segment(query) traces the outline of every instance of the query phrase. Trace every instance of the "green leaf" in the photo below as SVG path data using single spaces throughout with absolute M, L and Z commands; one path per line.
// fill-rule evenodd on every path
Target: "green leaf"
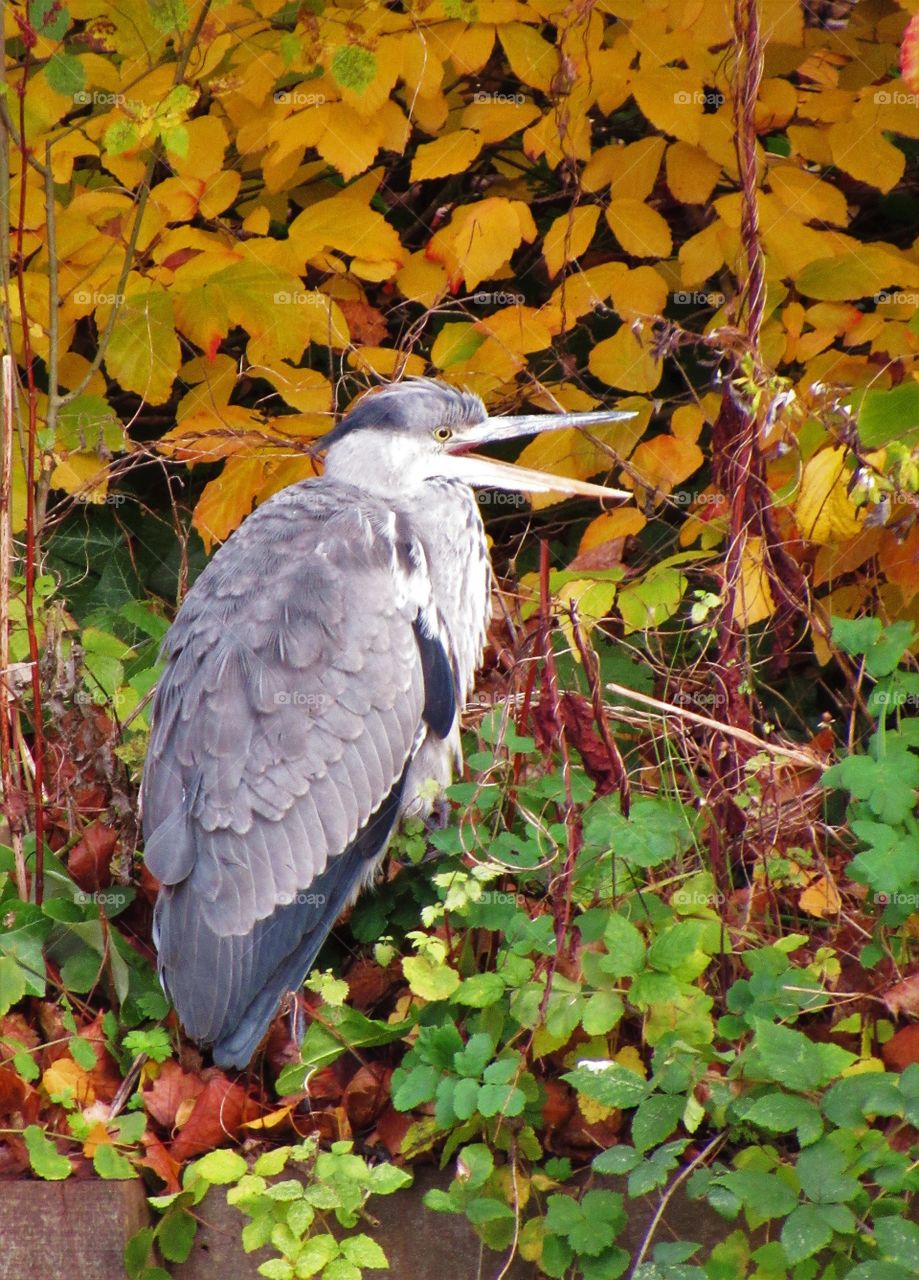
M 73 97 L 84 88 L 85 80 L 85 69 L 83 63 L 76 57 L 70 54 L 61 52 L 52 57 L 46 66 L 45 73 L 48 84 L 53 91 L 65 97 Z
M 743 1169 L 717 1176 L 716 1184 L 725 1187 L 739 1199 L 754 1220 L 763 1221 L 779 1217 L 787 1217 L 796 1206 L 797 1196 L 786 1183 L 776 1176 L 755 1170 Z
M 403 1068 L 397 1069 L 392 1078 L 392 1103 L 396 1110 L 408 1111 L 432 1099 L 442 1078 L 439 1070 L 432 1066 L 419 1066 L 407 1071 Z
M 799 1143 L 803 1147 L 817 1139 L 823 1131 L 823 1125 L 818 1108 L 806 1099 L 779 1092 L 774 1092 L 757 1099 L 742 1112 L 743 1119 L 772 1132 L 781 1133 L 796 1130 Z
M 456 1072 L 460 1075 L 476 1079 L 481 1078 L 486 1067 L 494 1056 L 496 1046 L 491 1036 L 486 1033 L 476 1033 L 470 1037 L 464 1049 L 455 1053 L 453 1059 L 453 1065 Z
M 833 1232 L 816 1207 L 811 1205 L 803 1205 L 794 1209 L 783 1224 L 781 1232 L 781 1242 L 789 1263 L 793 1265 L 811 1256 L 831 1241 Z
M 873 1232 L 884 1259 L 907 1267 L 914 1266 L 919 1255 L 919 1226 L 907 1219 L 898 1216 L 874 1219 Z
M 368 1236 L 362 1234 L 345 1238 L 341 1243 L 341 1251 L 343 1256 L 356 1266 L 374 1269 L 388 1269 L 389 1263 L 383 1250 L 375 1241 Z
M 136 1170 L 129 1160 L 124 1156 L 110 1143 L 102 1143 L 96 1148 L 93 1158 L 94 1171 L 102 1178 L 108 1180 L 125 1180 L 135 1178 L 139 1176 Z
M 861 1185 L 858 1179 L 848 1172 L 849 1162 L 834 1140 L 834 1135 L 829 1135 L 801 1153 L 796 1168 L 803 1193 L 812 1201 L 819 1203 L 845 1202 L 854 1198 L 860 1191 Z
M 188 1258 L 194 1243 L 197 1224 L 194 1218 L 185 1208 L 178 1207 L 171 1210 L 163 1217 L 157 1229 L 157 1243 L 162 1254 L 168 1261 L 183 1262 Z
M 12 956 L 0 955 L 0 1015 L 7 1013 L 11 1007 L 19 1002 L 26 994 L 28 987 L 26 976 L 20 966 Z
M 474 1008 L 486 1008 L 498 1002 L 505 993 L 506 985 L 502 977 L 497 973 L 488 972 L 474 975 L 464 980 L 453 997 L 453 1002 Z
M 858 433 L 862 444 L 868 448 L 878 448 L 894 440 L 912 442 L 919 431 L 919 383 L 909 377 L 898 386 L 888 390 L 870 389 L 864 393 L 858 412 Z
M 563 1075 L 562 1079 L 578 1091 L 606 1106 L 624 1108 L 636 1106 L 645 1098 L 649 1087 L 643 1077 L 617 1063 L 597 1064 L 598 1070 L 587 1066 L 583 1063 L 576 1069 Z
M 457 971 L 444 963 L 437 963 L 425 955 L 404 958 L 402 962 L 403 973 L 413 993 L 428 1001 L 445 1000 L 455 993 L 461 984 L 461 978 Z
M 413 1176 L 410 1171 L 403 1169 L 391 1164 L 385 1163 L 372 1167 L 369 1171 L 369 1186 L 372 1193 L 376 1194 L 387 1195 L 412 1184 Z
M 208 1152 L 191 1167 L 195 1174 L 211 1184 L 222 1185 L 237 1181 L 247 1170 L 246 1161 L 237 1152 L 224 1148 Z
M 676 1128 L 682 1116 L 686 1103 L 685 1097 L 660 1094 L 653 1094 L 640 1104 L 632 1120 L 632 1139 L 636 1149 L 642 1153 L 665 1140 Z
M 68 1178 L 74 1170 L 69 1159 L 59 1153 L 55 1145 L 38 1125 L 33 1124 L 26 1127 L 23 1133 L 33 1173 L 46 1180 L 62 1180 Z
M 751 1078 L 773 1080 L 793 1090 L 804 1092 L 827 1085 L 857 1060 L 856 1055 L 833 1044 L 815 1042 L 799 1031 L 754 1018 L 755 1040 L 743 1056 L 745 1072 Z
M 642 934 L 635 926 L 615 911 L 610 916 L 603 933 L 604 944 L 609 954 L 603 961 L 603 970 L 615 977 L 634 977 L 644 968 L 646 947 Z
M 373 52 L 358 45 L 344 45 L 335 49 L 332 57 L 330 69 L 333 79 L 341 87 L 361 94 L 375 78 L 377 71 L 377 62 Z
M 622 1145 L 608 1149 L 596 1156 L 592 1163 L 592 1167 L 596 1173 L 613 1176 L 628 1173 L 641 1163 L 641 1156 L 634 1148 Z
M 71 18 L 65 5 L 61 5 L 55 0 L 29 0 L 27 8 L 28 22 L 37 33 L 50 40 L 61 40 L 68 30 Z
M 483 1143 L 476 1143 L 463 1148 L 457 1156 L 457 1166 L 464 1185 L 472 1189 L 476 1189 L 482 1186 L 494 1171 L 494 1158 L 490 1149 Z
M 154 1237 L 154 1231 L 152 1227 L 143 1228 L 132 1235 L 126 1243 L 124 1251 L 124 1265 L 128 1280 L 140 1280 L 148 1260 Z

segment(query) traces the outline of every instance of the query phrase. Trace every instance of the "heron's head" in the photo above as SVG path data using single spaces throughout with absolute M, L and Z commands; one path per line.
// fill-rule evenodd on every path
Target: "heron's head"
M 480 397 L 433 379 L 419 378 L 392 384 L 366 394 L 319 444 L 326 454 L 326 475 L 385 492 L 399 492 L 433 478 L 454 478 L 473 486 L 536 492 L 560 492 L 616 496 L 618 491 L 547 475 L 469 453 L 474 448 L 560 428 L 582 427 L 634 417 L 634 412 L 610 411 L 489 417 Z

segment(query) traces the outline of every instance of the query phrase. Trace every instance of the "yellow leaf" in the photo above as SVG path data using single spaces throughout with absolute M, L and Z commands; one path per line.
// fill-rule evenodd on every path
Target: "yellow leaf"
M 652 357 L 644 340 L 639 339 L 628 324 L 623 324 L 613 336 L 602 341 L 592 349 L 588 362 L 590 371 L 608 385 L 631 391 L 646 392 L 654 390 L 660 380 L 662 370 L 661 361 Z
M 393 275 L 406 257 L 397 233 L 381 214 L 370 208 L 367 202 L 351 197 L 346 191 L 336 196 L 321 200 L 305 209 L 290 224 L 289 239 L 308 263 L 326 249 L 332 249 L 345 254 L 391 267 Z
M 655 210 L 638 200 L 627 198 L 612 199 L 605 212 L 607 222 L 623 249 L 632 256 L 663 258 L 670 254 L 672 246 L 670 229 L 665 219 Z
M 463 112 L 462 123 L 465 128 L 477 130 L 486 144 L 500 142 L 528 126 L 541 115 L 540 110 L 534 103 L 522 101 L 522 94 L 519 101 L 499 101 L 500 95 L 476 93 L 472 102 Z
M 236 385 L 239 375 L 236 360 L 226 354 L 218 353 L 214 358 L 196 357 L 181 367 L 179 380 L 191 388 L 179 402 L 175 414 L 177 423 L 199 409 L 215 410 L 228 404 Z
M 884 137 L 875 119 L 853 118 L 830 126 L 828 136 L 833 163 L 850 176 L 877 188 L 883 193 L 889 192 L 902 178 L 906 164 L 905 153 Z
M 725 260 L 718 223 L 713 223 L 684 242 L 679 251 L 682 284 L 690 287 L 703 283 L 722 267 Z
M 822 449 L 810 458 L 801 477 L 800 493 L 794 510 L 797 523 L 803 537 L 819 544 L 834 543 L 853 537 L 860 531 L 864 516 L 853 504 L 847 492 L 847 484 L 851 473 L 846 464 L 847 452 L 844 447 Z
M 528 208 L 522 201 L 512 201 L 503 197 L 490 197 L 461 208 L 454 214 L 449 224 L 435 233 L 427 247 L 428 256 L 444 265 L 452 285 L 464 278 L 468 289 L 475 289 L 482 280 L 489 279 L 505 265 L 523 240 L 531 241 L 536 238 L 536 229 Z
M 243 406 L 225 404 L 218 407 L 202 406 L 194 409 L 173 428 L 162 435 L 157 443 L 157 449 L 168 456 L 176 457 L 192 465 L 198 462 L 213 462 L 253 448 L 267 432 L 265 420 L 252 410 Z
M 599 217 L 599 207 L 594 205 L 580 205 L 555 219 L 543 237 L 543 252 L 550 277 L 557 275 L 563 266 L 578 259 L 587 249 L 593 237 Z
M 663 314 L 667 302 L 668 284 L 654 267 L 641 266 L 612 277 L 609 291 L 612 304 L 621 318 L 628 322 L 643 317 L 651 317 Z
M 97 1120 L 91 1127 L 83 1144 L 83 1155 L 90 1159 L 94 1156 L 99 1147 L 103 1145 L 112 1145 L 112 1137 L 101 1120 Z
M 251 365 L 247 371 L 251 375 L 268 381 L 275 389 L 284 403 L 292 408 L 309 413 L 322 414 L 331 412 L 333 396 L 331 384 L 325 376 L 316 370 L 296 367 L 285 361 L 279 361 L 271 364 Z
M 414 182 L 448 176 L 465 171 L 482 149 L 482 136 L 470 129 L 458 129 L 418 148 L 411 167 L 410 180 Z
M 631 457 L 630 463 L 647 487 L 662 490 L 667 493 L 697 471 L 704 463 L 704 456 L 700 448 L 694 442 L 667 434 L 662 434 L 640 442 Z
M 697 143 L 705 98 L 700 75 L 695 71 L 664 67 L 641 71 L 633 80 L 632 91 L 636 103 L 649 122 L 660 132 L 693 144 Z
M 365 171 L 372 164 L 381 145 L 383 128 L 381 117 L 377 114 L 369 119 L 362 116 L 355 110 L 342 102 L 337 104 L 327 113 L 325 129 L 315 145 L 317 150 L 324 160 L 338 170 L 346 182 Z
M 107 464 L 100 459 L 99 453 L 74 451 L 59 459 L 51 474 L 50 483 L 52 488 L 61 489 L 70 494 L 79 494 L 81 501 L 91 502 L 104 500 L 108 486 Z
M 605 543 L 629 536 L 634 536 L 645 527 L 648 519 L 635 507 L 624 507 L 604 513 L 589 523 L 582 536 L 577 553 L 581 555 Z
M 739 627 L 748 627 L 771 616 L 775 609 L 775 605 L 764 559 L 763 540 L 758 537 L 749 537 L 743 545 L 740 569 L 740 577 L 737 587 L 735 619 Z
M 432 306 L 447 292 L 448 284 L 446 271 L 441 265 L 428 259 L 424 251 L 420 250 L 412 254 L 396 274 L 395 281 L 400 291 L 408 300 L 420 303 L 427 308 Z
M 208 179 L 199 201 L 200 212 L 205 218 L 213 219 L 225 210 L 236 200 L 241 184 L 241 174 L 235 170 L 223 170 Z
M 472 74 L 480 71 L 490 57 L 494 46 L 496 32 L 493 26 L 478 24 L 470 24 L 464 28 L 462 24 L 456 24 L 458 29 L 452 40 L 448 39 L 444 56 L 450 59 L 459 74 Z
M 65 1056 L 55 1060 L 42 1074 L 42 1086 L 48 1094 L 68 1094 L 81 1108 L 91 1105 L 96 1097 L 88 1072 L 69 1056 Z
M 585 167 L 582 181 L 586 190 L 594 191 L 609 183 L 612 197 L 625 197 L 643 201 L 651 194 L 655 184 L 666 144 L 664 139 L 659 137 L 648 137 L 627 145 L 615 144 L 603 148 L 593 156 Z
M 256 496 L 264 480 L 265 464 L 260 458 L 229 458 L 219 477 L 206 484 L 193 515 L 192 523 L 199 533 L 207 551 L 211 551 L 215 543 L 224 541 L 251 511 Z
M 780 202 L 804 221 L 815 220 L 843 226 L 847 225 L 847 208 L 845 196 L 841 191 L 790 162 L 775 165 L 769 172 L 769 187 Z
M 561 317 L 554 308 L 547 307 L 540 310 L 520 305 L 515 305 L 496 312 L 476 325 L 478 330 L 489 334 L 511 351 L 521 355 L 547 349 L 560 329 Z
M 808 887 L 799 894 L 799 907 L 809 915 L 819 918 L 825 918 L 838 915 L 841 907 L 841 896 L 835 882 L 823 874 L 810 883 Z
M 609 297 L 613 280 L 626 276 L 628 270 L 623 263 L 605 263 L 598 266 L 582 269 L 566 277 L 556 288 L 550 297 L 549 304 L 557 307 L 562 314 L 566 328 L 572 327 L 581 316 L 602 306 Z
M 178 176 L 186 176 L 204 180 L 220 172 L 229 140 L 225 126 L 217 115 L 207 114 L 189 120 L 185 125 L 188 138 L 188 151 L 186 155 L 171 157 L 170 166 Z
M 499 28 L 499 36 L 512 71 L 517 78 L 525 84 L 544 93 L 549 92 L 555 75 L 559 67 L 559 54 L 555 46 L 543 38 L 533 27 L 517 22 L 513 22 Z
M 423 376 L 428 369 L 423 358 L 415 354 L 408 354 L 396 349 L 366 346 L 349 353 L 348 362 L 351 367 L 374 372 L 379 375 L 391 378 L 397 376 Z
M 275 1128 L 289 1118 L 295 1109 L 295 1104 L 290 1104 L 279 1108 L 265 1115 L 244 1123 L 242 1127 L 252 1130 L 263 1130 Z
M 151 404 L 163 404 L 169 399 L 182 358 L 174 324 L 172 297 L 158 285 L 138 277 L 119 308 L 117 321 L 105 354 L 105 366 L 109 375 L 117 380 L 125 391 L 133 392 Z M 112 308 L 107 305 L 97 309 L 97 319 L 104 325 Z
M 667 185 L 675 198 L 683 204 L 703 204 L 708 202 L 715 185 L 721 173 L 721 166 L 700 148 L 681 141 L 675 141 L 668 149 L 666 160 L 666 173 Z
M 770 78 L 762 81 L 757 101 L 754 110 L 754 121 L 757 132 L 762 133 L 771 130 L 783 129 L 794 115 L 798 104 L 798 89 L 787 79 Z
M 673 413 L 670 428 L 672 435 L 681 440 L 693 443 L 697 442 L 706 421 L 706 416 L 703 410 L 695 404 L 679 406 Z

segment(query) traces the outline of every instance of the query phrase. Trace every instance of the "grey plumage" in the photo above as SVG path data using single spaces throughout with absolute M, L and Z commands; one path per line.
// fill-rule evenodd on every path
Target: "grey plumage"
M 168 665 L 157 691 L 142 793 L 147 863 L 162 885 L 154 917 L 161 978 L 190 1036 L 212 1047 L 219 1065 L 247 1064 L 285 992 L 301 984 L 337 916 L 373 874 L 400 813 L 429 808 L 427 778 L 445 786 L 459 758 L 459 716 L 480 660 L 489 611 L 490 569 L 482 524 L 470 483 L 509 484 L 499 464 L 453 455 L 436 432 L 449 428 L 461 443 L 513 435 L 514 420 L 489 419 L 477 397 L 422 379 L 367 396 L 326 438 L 325 477 L 292 486 L 261 505 L 217 553 L 191 590 L 166 639 Z M 476 465 L 492 468 L 491 479 L 477 480 Z

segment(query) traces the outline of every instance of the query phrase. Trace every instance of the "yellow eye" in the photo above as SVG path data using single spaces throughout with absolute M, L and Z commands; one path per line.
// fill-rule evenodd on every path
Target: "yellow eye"
M 447 442 L 452 438 L 453 432 L 451 428 L 444 426 L 442 426 L 435 429 L 433 433 L 434 438 L 439 442 Z

